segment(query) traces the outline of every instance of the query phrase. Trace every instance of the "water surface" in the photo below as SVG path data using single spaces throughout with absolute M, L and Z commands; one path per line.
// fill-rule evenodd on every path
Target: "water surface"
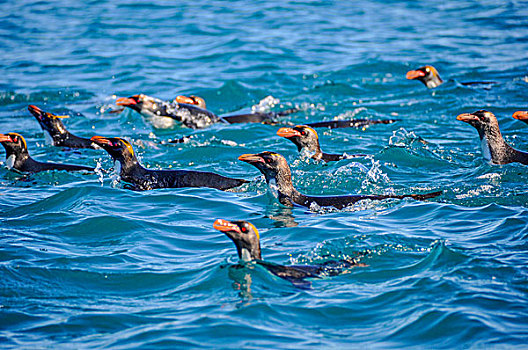
M 0 35 L 0 132 L 20 132 L 27 138 L 30 152 L 36 159 L 113 167 L 108 155 L 96 150 L 74 151 L 51 147 L 26 106 L 31 103 L 53 113 L 71 115 L 64 121 L 70 131 L 80 136 L 121 136 L 131 140 L 143 164 L 152 168 L 179 168 L 212 171 L 253 181 L 239 192 L 223 192 L 211 189 L 170 189 L 135 193 L 113 184 L 112 175 L 45 173 L 25 177 L 0 169 L 0 229 L 0 343 L 7 348 L 130 348 L 189 347 L 336 348 L 360 346 L 409 348 L 524 347 L 528 338 L 528 287 L 527 280 L 528 196 L 526 167 L 518 164 L 491 166 L 482 159 L 476 130 L 455 119 L 458 114 L 485 108 L 497 114 L 505 139 L 516 148 L 528 150 L 528 126 L 511 118 L 512 112 L 528 108 L 528 7 L 525 1 L 443 1 L 439 3 L 407 1 L 310 2 L 298 1 L 180 1 L 175 6 L 163 1 L 113 1 L 21 1 L 0 3 Z M 129 96 L 139 92 L 169 100 L 182 93 L 203 96 L 214 113 L 247 112 L 259 106 L 276 110 L 293 106 L 302 110 L 286 119 L 296 123 L 347 118 L 398 118 L 400 122 L 363 129 L 319 130 L 322 148 L 329 153 L 364 153 L 370 156 L 326 165 L 300 160 L 294 145 L 276 135 L 277 125 L 216 125 L 204 130 L 177 128 L 159 131 L 131 109 L 119 114 L 105 113 L 118 96 Z M 297 189 L 310 194 L 446 192 L 435 201 L 423 202 L 408 200 L 361 204 L 349 210 L 313 212 L 277 205 L 256 168 L 237 160 L 238 155 L 266 150 L 278 151 L 290 161 Z M 361 261 L 367 265 L 336 277 L 313 280 L 311 289 L 299 289 L 261 269 L 234 269 L 237 259 L 232 241 L 211 227 L 215 218 L 249 220 L 260 229 L 264 259 L 278 264 L 319 263 L 329 258 L 368 253 Z M 426 64 L 435 65 L 446 83 L 433 91 L 416 82 L 404 80 L 406 71 Z M 497 81 L 491 89 L 462 86 L 459 82 L 478 80 Z M 191 134 L 189 143 L 171 145 L 164 141 Z

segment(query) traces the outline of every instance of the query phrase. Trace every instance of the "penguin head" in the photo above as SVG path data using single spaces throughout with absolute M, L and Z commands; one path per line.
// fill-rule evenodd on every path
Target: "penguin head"
M 186 104 L 195 105 L 201 108 L 206 109 L 206 104 L 204 99 L 200 97 L 193 95 L 188 96 L 178 95 L 175 99 L 176 102 Z
M 292 142 L 297 146 L 299 151 L 306 150 L 310 152 L 314 152 L 319 153 L 320 149 L 319 141 L 317 132 L 312 128 L 308 126 L 304 125 L 298 125 L 292 128 L 286 127 L 281 128 L 277 131 L 277 135 L 286 138 Z
M 133 149 L 130 143 L 126 140 L 121 138 L 115 137 L 110 138 L 99 136 L 94 136 L 90 139 L 92 141 L 107 151 L 111 155 L 114 160 L 118 160 L 124 165 L 132 161 L 136 161 L 136 157 Z
M 488 111 L 484 110 L 480 110 L 472 113 L 464 113 L 457 116 L 457 120 L 465 122 L 476 128 L 479 132 L 480 135 L 489 137 L 495 135 L 500 134 L 499 126 L 497 119 L 494 114 Z
M 222 219 L 218 219 L 214 222 L 213 227 L 227 235 L 235 244 L 239 258 L 245 261 L 249 261 L 257 259 L 262 260 L 261 254 L 260 241 L 259 233 L 256 227 L 252 224 L 246 221 L 230 221 Z
M 289 167 L 285 158 L 281 155 L 273 152 L 266 151 L 256 154 L 245 154 L 241 155 L 238 159 L 242 161 L 246 162 L 254 166 L 261 171 L 266 178 L 267 182 L 272 179 L 277 179 L 278 175 L 282 173 L 287 170 L 289 174 Z
M 157 98 L 141 94 L 123 98 L 118 98 L 116 101 L 116 105 L 128 107 L 134 110 L 139 113 L 150 115 L 160 116 L 164 116 L 167 114 L 167 110 L 166 110 L 169 105 L 168 103 Z
M 20 134 L 16 133 L 9 133 L 5 134 L 0 134 L 0 142 L 5 149 L 8 156 L 11 155 L 17 155 L 27 153 L 27 144 L 24 138 Z
M 29 105 L 28 108 L 29 112 L 36 118 L 43 130 L 49 132 L 53 136 L 57 134 L 63 134 L 67 132 L 66 128 L 60 119 L 67 118 L 70 116 L 60 116 L 49 113 L 44 111 L 37 107 L 33 105 Z
M 524 121 L 524 122 L 528 123 L 528 111 L 517 111 L 513 114 L 513 118 L 517 119 L 518 120 Z
M 136 94 L 138 95 L 133 95 L 129 97 L 125 97 L 119 98 L 115 101 L 118 106 L 122 106 L 130 108 L 140 113 L 143 108 L 145 101 L 149 99 L 149 96 L 148 96 L 141 94 Z
M 429 88 L 435 88 L 443 83 L 443 81 L 440 77 L 438 72 L 433 66 L 427 65 L 414 70 L 408 71 L 405 77 L 410 80 L 416 80 L 420 81 Z

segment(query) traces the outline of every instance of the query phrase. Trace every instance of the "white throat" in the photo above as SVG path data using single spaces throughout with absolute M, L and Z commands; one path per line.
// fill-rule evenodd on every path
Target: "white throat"
M 270 179 L 268 183 L 268 184 L 270 191 L 275 198 L 277 198 L 279 197 L 279 193 L 277 183 L 275 179 Z
M 44 134 L 45 140 L 46 145 L 54 145 L 54 143 L 53 139 L 46 130 L 45 132 L 44 130 Z
M 8 169 L 12 169 L 13 168 L 16 161 L 16 155 L 12 154 L 6 160 L 6 166 Z
M 486 159 L 487 161 L 491 161 L 492 158 L 491 155 L 488 141 L 486 136 L 483 136 L 481 139 L 481 144 L 482 154 L 485 160 Z
M 250 252 L 245 248 L 242 248 L 241 253 L 241 260 L 246 261 L 251 261 L 252 259 Z
M 114 164 L 114 171 L 115 175 L 119 176 L 122 168 L 121 162 L 119 161 L 115 161 Z

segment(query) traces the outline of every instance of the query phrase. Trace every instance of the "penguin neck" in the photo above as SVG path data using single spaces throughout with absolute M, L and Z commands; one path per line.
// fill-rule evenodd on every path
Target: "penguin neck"
M 71 135 L 67 130 L 63 130 L 62 132 L 57 131 L 57 132 L 52 134 L 50 131 L 50 135 L 52 138 L 54 146 L 55 145 L 59 145 L 66 140 L 71 137 Z
M 291 171 L 287 164 L 284 166 L 280 167 L 276 173 L 268 175 L 265 175 L 268 186 L 272 187 L 271 190 L 276 192 L 279 202 L 285 205 L 289 206 L 293 205 L 293 200 L 301 195 L 294 187 L 292 182 Z
M 64 125 L 60 120 L 56 120 L 54 124 L 52 125 L 53 131 L 54 134 L 59 135 L 68 135 L 69 133 Z
M 443 82 L 443 80 L 439 77 L 434 77 L 431 79 L 424 83 L 429 88 L 435 88 L 442 84 Z
M 259 243 L 255 246 L 251 247 L 251 246 L 248 247 L 242 244 L 238 243 L 236 245 L 239 258 L 241 260 L 245 262 L 249 262 L 255 260 L 262 260 L 261 253 L 260 243 Z
M 139 163 L 135 155 L 130 154 L 127 154 L 123 155 L 118 155 L 120 156 L 114 158 L 114 162 L 119 164 L 119 172 L 121 176 L 124 176 L 134 172 L 134 171 L 141 170 L 145 170 Z
M 27 149 L 18 150 L 12 149 L 6 149 L 6 165 L 9 169 L 13 168 L 17 169 L 22 167 L 22 166 L 30 157 L 28 152 Z
M 64 125 L 60 120 L 56 119 L 51 121 L 46 122 L 41 122 L 41 126 L 44 131 L 48 133 L 52 140 L 53 144 L 57 145 L 58 144 L 60 145 L 63 141 L 70 137 L 70 133 L 66 129 Z
M 498 164 L 506 163 L 510 161 L 509 158 L 513 151 L 513 150 L 505 141 L 499 129 L 497 128 L 490 128 L 488 129 L 478 129 L 479 135 L 481 142 L 481 146 L 483 157 L 487 160 L 493 163 Z
M 298 149 L 302 156 L 306 156 L 313 159 L 317 160 L 321 160 L 323 157 L 323 153 L 320 147 L 320 145 L 318 139 L 316 139 L 315 142 L 311 143 L 308 145 L 302 146 L 298 146 Z

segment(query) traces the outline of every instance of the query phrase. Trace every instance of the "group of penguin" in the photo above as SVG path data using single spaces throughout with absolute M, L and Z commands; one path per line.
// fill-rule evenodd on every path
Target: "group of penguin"
M 360 154 L 354 155 L 329 154 L 322 152 L 315 127 L 330 128 L 362 127 L 374 124 L 390 124 L 397 120 L 374 120 L 360 119 L 318 122 L 294 126 L 287 122 L 281 122 L 281 117 L 297 112 L 294 108 L 278 112 L 244 114 L 220 116 L 206 109 L 206 102 L 198 96 L 178 96 L 172 101 L 165 101 L 141 94 L 117 99 L 116 105 L 133 109 L 149 119 L 156 127 L 167 128 L 177 123 L 195 129 L 204 128 L 216 123 L 262 123 L 272 125 L 280 124 L 287 125 L 278 129 L 277 135 L 285 138 L 295 144 L 301 154 L 322 162 L 338 161 L 347 158 L 365 156 Z M 140 164 L 130 143 L 121 137 L 94 136 L 89 139 L 77 136 L 69 132 L 61 121 L 65 117 L 46 112 L 34 105 L 29 105 L 28 110 L 38 121 L 42 129 L 50 135 L 54 147 L 103 149 L 112 157 L 125 188 L 136 190 L 150 190 L 160 188 L 207 187 L 222 190 L 229 190 L 245 184 L 248 180 L 232 178 L 211 172 L 184 170 L 149 170 Z M 411 198 L 423 201 L 441 195 L 442 191 L 421 194 L 389 195 L 312 196 L 301 193 L 293 186 L 291 170 L 284 156 L 274 152 L 265 151 L 257 154 L 242 154 L 238 159 L 254 166 L 263 174 L 267 183 L 280 203 L 286 206 L 300 206 L 312 209 L 318 207 L 330 207 L 342 209 L 362 200 L 377 200 Z M 256 227 L 247 221 L 230 221 L 218 218 L 212 226 L 227 235 L 235 244 L 239 258 L 245 262 L 252 261 L 264 267 L 275 275 L 300 286 L 304 285 L 306 278 L 337 275 L 354 266 L 360 266 L 359 257 L 328 262 L 318 265 L 284 266 L 262 261 L 259 232 Z M 483 157 L 493 164 L 504 164 L 517 162 L 528 165 L 528 153 L 513 149 L 502 137 L 497 119 L 493 113 L 483 110 L 461 114 L 456 119 L 467 123 L 477 129 L 481 142 Z M 41 162 L 34 160 L 29 154 L 25 139 L 18 133 L 0 134 L 0 141 L 6 152 L 6 166 L 18 172 L 29 174 L 49 170 L 84 171 L 96 171 L 92 167 L 76 165 Z M 427 88 L 435 88 L 444 83 L 433 66 L 424 66 L 406 73 L 407 79 L 421 81 Z M 514 113 L 513 117 L 528 124 L 528 111 L 519 111 Z M 470 82 L 463 85 L 484 84 L 494 84 L 494 82 Z M 173 142 L 185 142 L 184 138 Z

